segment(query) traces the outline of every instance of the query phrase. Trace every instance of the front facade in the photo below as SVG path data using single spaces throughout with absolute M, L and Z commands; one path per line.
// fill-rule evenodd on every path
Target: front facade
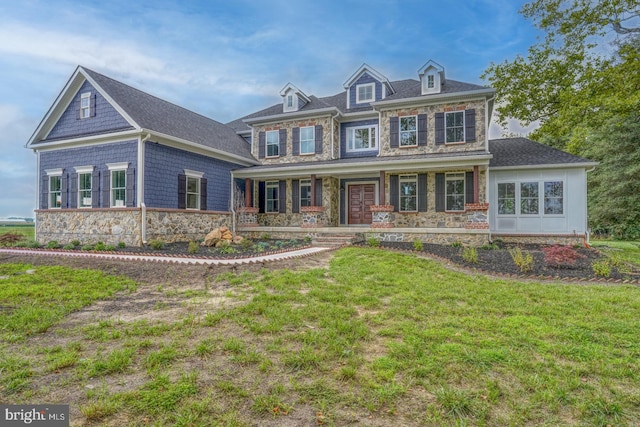
M 344 82 L 344 91 L 328 97 L 309 96 L 290 83 L 279 92 L 283 102 L 224 125 L 158 99 L 80 66 L 28 144 L 38 155 L 39 185 L 39 208 L 36 214 L 38 240 L 65 242 L 81 236 L 95 240 L 140 244 L 155 237 L 170 241 L 202 238 L 214 225 L 227 225 L 246 236 L 296 237 L 331 235 L 373 236 L 388 241 L 484 244 L 494 236 L 525 241 L 581 241 L 586 235 L 586 170 L 595 164 L 523 138 L 488 141 L 488 131 L 495 91 L 491 88 L 446 79 L 444 67 L 430 60 L 419 69 L 417 79 L 392 81 L 365 63 Z

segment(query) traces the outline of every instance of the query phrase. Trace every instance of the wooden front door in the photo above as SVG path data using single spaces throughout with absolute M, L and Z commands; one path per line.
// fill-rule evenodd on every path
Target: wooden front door
M 372 214 L 368 206 L 375 205 L 375 184 L 357 184 L 348 186 L 348 224 L 371 224 L 372 220 Z

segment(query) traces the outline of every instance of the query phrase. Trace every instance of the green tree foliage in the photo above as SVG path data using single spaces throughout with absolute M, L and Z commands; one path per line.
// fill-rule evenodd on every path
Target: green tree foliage
M 610 233 L 615 237 L 625 239 L 640 239 L 640 178 L 640 120 L 640 111 L 626 116 L 619 116 L 609 120 L 603 127 L 595 131 L 588 137 L 587 144 L 584 154 L 589 158 L 600 162 L 599 166 L 589 174 L 589 202 L 590 220 L 597 229 Z

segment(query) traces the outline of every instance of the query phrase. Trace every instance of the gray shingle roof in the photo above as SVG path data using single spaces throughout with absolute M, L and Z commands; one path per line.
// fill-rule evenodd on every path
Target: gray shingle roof
M 595 164 L 595 163 L 583 158 L 557 149 L 523 137 L 511 138 L 489 140 L 489 151 L 494 155 L 490 163 L 490 167 L 503 167 L 526 166 L 563 164 Z
M 236 134 L 233 129 L 221 123 L 156 97 L 83 67 L 84 71 L 142 128 L 185 140 L 252 160 L 254 159 L 250 152 L 250 147 L 245 140 Z

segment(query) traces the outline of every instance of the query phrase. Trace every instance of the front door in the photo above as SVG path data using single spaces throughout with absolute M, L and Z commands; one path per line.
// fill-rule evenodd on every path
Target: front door
M 372 214 L 369 208 L 370 205 L 375 205 L 375 184 L 355 184 L 348 186 L 348 224 L 371 224 L 372 220 Z

